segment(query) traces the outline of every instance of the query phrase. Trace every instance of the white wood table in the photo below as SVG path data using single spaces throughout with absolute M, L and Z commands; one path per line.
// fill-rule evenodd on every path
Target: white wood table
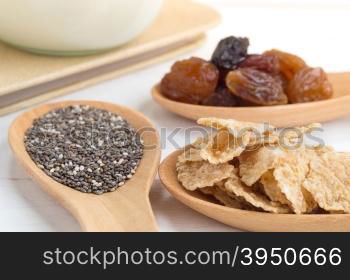
M 252 46 L 249 50 L 253 53 L 272 48 L 278 48 L 295 53 L 303 57 L 311 65 L 324 67 L 328 71 L 343 71 L 350 70 L 350 41 L 346 31 L 350 25 L 350 1 L 324 0 L 309 0 L 305 1 L 277 0 L 266 1 L 250 0 L 246 1 L 224 0 L 202 1 L 214 6 L 222 13 L 223 21 L 219 27 L 209 33 L 208 41 L 202 48 L 182 57 L 194 55 L 209 58 L 213 49 L 220 38 L 231 34 L 249 37 Z M 73 218 L 35 184 L 28 177 L 15 161 L 7 142 L 7 131 L 11 122 L 19 113 L 14 113 L 0 118 L 0 231 L 79 231 L 79 226 Z M 171 141 L 165 139 L 177 128 L 181 128 L 174 138 L 179 146 L 185 145 L 184 130 L 191 127 L 194 123 L 167 112 L 152 101 L 150 97 L 150 89 L 170 67 L 172 60 L 95 86 L 94 86 L 59 99 L 96 99 L 125 105 L 140 111 L 149 117 L 162 132 L 163 150 L 163 158 L 175 149 Z M 157 178 L 151 193 L 151 200 L 161 231 L 230 231 L 235 230 L 199 214 L 178 202 L 165 191 Z M 350 107 L 349 118 L 326 123 L 320 136 L 328 143 L 343 151 L 350 151 Z

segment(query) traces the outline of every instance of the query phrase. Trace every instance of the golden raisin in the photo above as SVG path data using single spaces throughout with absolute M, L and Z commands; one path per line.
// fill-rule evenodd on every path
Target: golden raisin
M 165 75 L 161 82 L 161 91 L 163 95 L 173 100 L 187 103 L 198 104 L 214 92 L 218 82 L 219 72 L 216 66 L 200 58 L 192 57 L 192 58 L 176 62 L 171 68 L 171 72 Z
M 284 93 L 281 84 L 275 79 L 270 75 L 264 72 L 251 68 L 240 68 L 229 73 L 226 78 L 226 84 L 232 93 L 244 100 L 251 102 L 257 105 L 270 105 L 287 104 L 288 102 L 287 97 Z
M 307 67 L 307 66 L 304 60 L 297 56 L 292 54 L 275 49 L 273 49 L 263 53 L 263 55 L 275 56 L 278 58 L 279 70 L 279 71 L 284 77 L 288 82 L 292 79 L 297 72 L 303 68 Z
M 333 94 L 332 84 L 330 83 L 326 74 L 322 68 L 312 68 L 308 67 L 300 70 L 294 77 L 290 82 L 287 88 L 286 92 L 291 103 L 299 103 L 315 101 L 327 99 L 331 98 Z

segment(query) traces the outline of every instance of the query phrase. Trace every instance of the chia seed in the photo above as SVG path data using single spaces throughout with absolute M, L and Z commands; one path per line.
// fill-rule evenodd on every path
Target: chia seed
M 106 192 L 114 191 L 132 177 L 143 155 L 143 143 L 136 131 L 128 122 L 121 117 L 111 112 L 85 105 L 74 105 L 52 111 L 33 121 L 33 126 L 26 131 L 24 142 L 27 151 L 33 161 L 49 176 L 60 183 L 79 191 L 86 193 L 102 194 Z

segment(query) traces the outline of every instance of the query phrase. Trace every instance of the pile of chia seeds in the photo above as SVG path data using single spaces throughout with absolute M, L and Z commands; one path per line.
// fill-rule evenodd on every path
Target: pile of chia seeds
M 128 122 L 121 117 L 113 113 L 85 105 L 75 105 L 52 111 L 37 119 L 33 122 L 33 126 L 26 131 L 24 142 L 27 151 L 34 162 L 49 176 L 60 183 L 82 192 L 88 193 L 101 194 L 115 190 L 133 176 L 143 155 L 143 143 L 136 131 Z

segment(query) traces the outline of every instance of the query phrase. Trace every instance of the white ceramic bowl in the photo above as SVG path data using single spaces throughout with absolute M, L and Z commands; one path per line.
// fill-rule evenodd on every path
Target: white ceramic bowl
M 36 52 L 49 54 L 68 55 L 86 54 L 108 49 L 121 45 L 136 37 L 148 27 L 159 12 L 163 0 L 0 0 L 0 39 L 15 46 Z

